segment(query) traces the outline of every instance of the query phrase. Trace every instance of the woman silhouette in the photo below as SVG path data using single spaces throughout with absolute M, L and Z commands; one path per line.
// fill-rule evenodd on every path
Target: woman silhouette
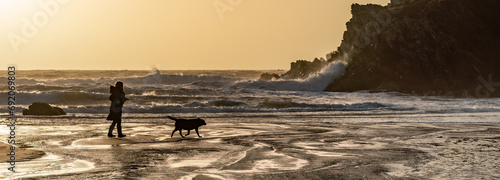
M 116 137 L 112 133 L 115 125 L 117 125 L 118 137 L 124 137 L 127 135 L 122 134 L 121 124 L 122 108 L 124 103 L 128 100 L 125 96 L 123 82 L 119 81 L 117 81 L 114 86 L 110 86 L 110 90 L 111 96 L 110 94 L 109 100 L 112 101 L 110 108 L 110 112 L 107 118 L 107 120 L 111 120 L 113 121 L 109 129 L 108 136 L 109 137 Z

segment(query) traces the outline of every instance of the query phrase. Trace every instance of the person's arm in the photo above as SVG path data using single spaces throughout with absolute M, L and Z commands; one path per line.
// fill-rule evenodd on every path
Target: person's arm
M 108 99 L 111 101 L 114 101 L 115 97 L 114 96 L 113 89 L 114 91 L 114 86 L 110 86 L 110 92 L 111 94 Z
M 124 102 L 128 100 L 129 99 L 125 97 L 125 93 L 123 96 L 124 100 Z
M 125 97 L 125 93 L 122 93 L 120 99 L 121 104 L 123 105 L 128 99 Z

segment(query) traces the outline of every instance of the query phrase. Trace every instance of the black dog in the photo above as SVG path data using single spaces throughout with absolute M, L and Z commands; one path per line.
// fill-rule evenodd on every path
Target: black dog
M 169 118 L 176 121 L 175 124 L 175 128 L 172 133 L 171 136 L 172 138 L 175 131 L 179 130 L 179 134 L 184 138 L 185 138 L 182 134 L 182 129 L 187 130 L 188 130 L 188 134 L 187 132 L 186 136 L 190 134 L 190 130 L 195 129 L 196 133 L 197 133 L 198 137 L 203 137 L 198 134 L 198 128 L 203 125 L 207 125 L 206 124 L 204 120 L 199 118 L 195 119 L 182 119 L 174 118 L 170 116 L 166 116 Z

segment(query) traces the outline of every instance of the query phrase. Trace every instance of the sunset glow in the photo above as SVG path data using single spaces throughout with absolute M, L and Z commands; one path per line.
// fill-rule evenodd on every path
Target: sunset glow
M 316 57 L 323 57 L 337 48 L 341 42 L 345 24 L 350 18 L 350 4 L 355 3 L 370 3 L 387 4 L 389 0 L 353 1 L 349 0 L 335 1 L 328 0 L 308 1 L 303 0 L 287 1 L 243 0 L 239 3 L 222 0 L 197 1 L 193 0 L 149 1 L 127 1 L 111 0 L 107 1 L 87 0 L 36 0 L 32 1 L 12 0 L 0 0 L 0 10 L 1 36 L 0 45 L 2 62 L 15 62 L 22 69 L 148 69 L 153 66 L 163 69 L 287 69 L 290 62 L 300 59 L 312 60 Z

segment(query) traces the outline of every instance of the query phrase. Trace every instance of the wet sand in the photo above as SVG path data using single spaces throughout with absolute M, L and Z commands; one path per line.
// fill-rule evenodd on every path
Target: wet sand
M 21 148 L 17 148 L 15 149 L 14 150 L 14 155 L 15 159 L 13 159 L 17 162 L 21 162 L 36 159 L 41 157 L 46 154 L 42 151 L 32 150 Z M 0 143 L 0 154 L 2 154 L 2 156 L 0 156 L 0 162 L 6 162 L 10 161 L 11 155 L 7 155 L 7 154 L 11 154 L 12 150 L 10 149 L 12 146 L 8 144 L 4 143 Z
M 42 157 L 19 163 L 16 175 L 6 171 L 8 164 L 1 163 L 0 178 L 29 177 L 46 179 L 98 179 L 109 178 L 154 179 L 158 178 L 175 179 L 483 179 L 500 179 L 500 124 L 436 124 L 420 123 L 416 124 L 402 123 L 355 124 L 301 123 L 273 124 L 259 123 L 210 123 L 200 128 L 201 139 L 194 132 L 186 138 L 181 138 L 177 131 L 171 139 L 172 124 L 152 124 L 124 123 L 124 131 L 128 136 L 124 138 L 106 138 L 107 124 L 64 125 L 58 126 L 19 125 L 19 134 L 26 134 L 18 138 L 20 146 L 46 153 Z

